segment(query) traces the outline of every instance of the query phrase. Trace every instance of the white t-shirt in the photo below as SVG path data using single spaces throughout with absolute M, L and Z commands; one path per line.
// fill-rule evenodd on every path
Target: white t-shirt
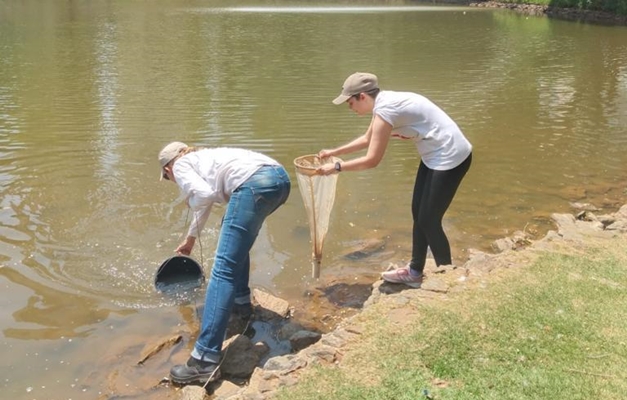
M 189 236 L 198 237 L 208 218 L 212 207 L 214 203 L 222 204 L 228 202 L 233 192 L 260 168 L 265 165 L 280 165 L 277 161 L 263 154 L 244 149 L 224 147 L 220 148 L 207 148 L 186 154 L 175 161 L 173 167 L 173 174 L 181 191 L 193 213 L 193 219 L 188 232 Z
M 393 127 L 392 136 L 397 138 L 413 140 L 423 161 L 427 167 L 436 170 L 450 170 L 461 164 L 470 154 L 472 150 L 472 146 L 455 122 L 440 108 L 424 96 L 409 92 L 382 91 L 376 96 L 373 112 Z

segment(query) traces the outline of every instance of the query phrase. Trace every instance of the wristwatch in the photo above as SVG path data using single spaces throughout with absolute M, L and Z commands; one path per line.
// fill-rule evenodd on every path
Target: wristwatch
M 335 169 L 337 172 L 341 172 L 341 164 L 339 161 L 335 163 Z

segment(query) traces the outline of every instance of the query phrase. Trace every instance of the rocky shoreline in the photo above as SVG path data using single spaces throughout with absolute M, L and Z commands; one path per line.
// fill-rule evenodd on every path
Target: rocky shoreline
M 627 25 L 627 15 L 620 15 L 602 11 L 586 10 L 571 8 L 559 8 L 546 5 L 530 4 L 504 3 L 492 1 L 487 1 L 483 2 L 473 2 L 468 5 L 472 7 L 499 8 L 503 8 L 513 10 L 527 15 L 540 16 L 544 15 L 553 18 L 590 23 L 609 25 Z
M 416 310 L 426 304 L 437 304 L 454 301 L 461 294 L 482 291 L 510 269 L 524 269 L 544 254 L 575 254 L 596 243 L 627 237 L 627 203 L 611 214 L 606 210 L 617 209 L 625 200 L 609 201 L 604 190 L 604 205 L 601 210 L 590 203 L 570 203 L 573 214 L 552 214 L 545 236 L 527 227 L 492 242 L 484 251 L 472 249 L 458 265 L 436 268 L 433 259 L 427 259 L 426 272 L 427 278 L 419 289 L 384 282 L 375 274 L 355 282 L 326 283 L 325 287 L 340 286 L 342 291 L 361 291 L 346 314 L 341 308 L 332 315 L 333 322 L 326 331 L 320 331 L 317 326 L 297 317 L 303 305 L 292 304 L 261 289 L 252 289 L 254 312 L 251 319 L 243 319 L 234 314 L 229 321 L 221 366 L 222 379 L 207 386 L 175 386 L 164 376 L 172 365 L 185 362 L 198 331 L 200 310 L 190 304 L 180 308 L 185 322 L 175 326 L 167 336 L 142 335 L 119 343 L 110 352 L 116 368 L 110 369 L 105 361 L 104 389 L 98 400 L 142 398 L 157 400 L 264 400 L 273 398 L 280 388 L 295 385 L 312 366 L 323 365 L 341 368 L 353 358 L 354 350 L 369 339 L 370 323 L 382 319 L 394 325 L 405 326 L 420 317 Z M 373 239 L 350 249 L 348 255 L 373 261 L 385 253 L 385 242 Z M 104 380 L 95 371 L 82 385 L 89 387 Z M 384 257 L 381 262 L 388 262 L 396 257 Z
M 381 309 L 387 310 L 386 316 L 391 322 L 406 323 L 412 304 L 433 301 L 445 301 L 459 292 L 476 289 L 486 285 L 492 273 L 508 268 L 523 268 L 544 253 L 568 251 L 573 248 L 581 249 L 591 242 L 610 239 L 627 233 L 627 203 L 614 214 L 595 215 L 592 211 L 584 209 L 575 214 L 552 214 L 552 218 L 557 230 L 550 230 L 542 239 L 534 241 L 524 232 L 516 232 L 510 237 L 498 240 L 493 246 L 495 253 L 473 251 L 464 266 L 436 269 L 432 263 L 427 266 L 428 278 L 420 289 L 409 289 L 402 285 L 388 284 L 378 279 L 372 286 L 372 291 L 361 312 L 341 322 L 334 331 L 321 335 L 287 324 L 283 330 L 293 349 L 291 353 L 268 358 L 259 368 L 259 359 L 267 347 L 262 343 L 252 343 L 243 335 L 236 335 L 224 345 L 232 347 L 225 357 L 225 366 L 228 371 L 231 365 L 238 368 L 239 373 L 249 370 L 250 376 L 239 381 L 226 379 L 211 385 L 207 391 L 199 386 L 187 386 L 176 392 L 179 400 L 202 400 L 211 399 L 234 400 L 263 400 L 272 398 L 280 387 L 296 384 L 300 376 L 309 366 L 321 364 L 340 365 L 343 359 L 350 351 L 351 346 L 359 343 L 365 333 L 361 320 L 369 314 L 381 313 Z M 256 291 L 255 296 L 259 318 L 288 318 L 289 305 L 282 300 Z

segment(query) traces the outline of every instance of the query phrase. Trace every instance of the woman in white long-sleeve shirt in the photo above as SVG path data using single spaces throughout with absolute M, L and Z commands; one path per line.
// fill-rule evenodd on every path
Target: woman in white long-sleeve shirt
M 265 219 L 287 200 L 291 186 L 288 174 L 278 162 L 263 154 L 240 148 L 194 148 L 180 142 L 172 142 L 163 148 L 159 155 L 163 179 L 170 180 L 178 185 L 193 213 L 192 221 L 186 238 L 176 249 L 177 253 L 189 255 L 206 222 L 214 204 L 227 203 L 223 219 L 215 259 L 207 291 L 200 333 L 187 364 L 173 366 L 169 376 L 175 383 L 184 384 L 217 380 L 220 376 L 218 367 L 224 338 L 230 314 L 233 309 L 249 315 L 252 310 L 249 285 L 250 251 Z
M 357 171 L 376 167 L 383 158 L 390 138 L 405 139 L 414 143 L 421 158 L 414 185 L 412 201 L 413 231 L 412 258 L 407 266 L 383 273 L 382 278 L 388 282 L 401 283 L 418 288 L 422 282 L 428 247 L 432 252 L 437 266 L 452 264 L 450 246 L 442 225 L 442 219 L 454 196 L 459 185 L 470 167 L 472 159 L 472 146 L 456 123 L 440 108 L 427 98 L 416 93 L 380 90 L 375 74 L 358 72 L 348 77 L 345 81 L 340 95 L 332 102 L 337 105 L 347 103 L 350 109 L 360 115 L 373 114 L 367 132 L 348 143 L 331 150 L 326 149 L 319 152 L 320 157 L 336 156 L 366 149 L 365 155 L 334 165 L 322 165 L 317 173 L 325 175 L 342 171 Z

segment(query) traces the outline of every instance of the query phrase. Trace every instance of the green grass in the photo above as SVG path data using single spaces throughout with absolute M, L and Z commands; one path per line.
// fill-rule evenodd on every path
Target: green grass
M 298 385 L 280 391 L 278 399 L 400 399 L 425 399 L 424 389 L 435 399 L 552 399 L 625 399 L 627 390 L 627 246 L 623 239 L 602 248 L 598 246 L 587 251 L 585 256 L 543 255 L 532 265 L 508 273 L 506 277 L 491 279 L 487 289 L 470 291 L 450 296 L 451 301 L 417 306 L 421 317 L 402 329 L 385 322 L 384 314 L 366 316 L 369 333 L 342 363 L 340 367 L 317 367 L 301 379 Z

